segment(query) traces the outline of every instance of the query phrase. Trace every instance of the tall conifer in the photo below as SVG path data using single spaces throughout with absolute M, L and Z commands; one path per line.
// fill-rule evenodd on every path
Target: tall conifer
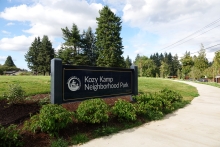
M 114 67 L 124 67 L 125 63 L 124 64 L 124 59 L 122 56 L 123 52 L 122 39 L 120 36 L 121 26 L 121 22 L 122 24 L 120 17 L 116 16 L 110 9 L 108 6 L 105 6 L 100 12 L 99 10 L 100 17 L 96 18 L 98 25 L 97 30 L 96 28 L 97 40 L 96 45 L 99 51 L 98 59 L 97 60 L 97 66 Z

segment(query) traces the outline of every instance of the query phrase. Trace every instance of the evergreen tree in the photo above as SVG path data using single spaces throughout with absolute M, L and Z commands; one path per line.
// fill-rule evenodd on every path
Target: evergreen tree
M 140 59 L 140 55 L 138 54 L 137 54 L 134 61 L 134 64 L 137 65 L 137 61 Z
M 39 65 L 38 70 L 42 72 L 45 76 L 46 72 L 50 73 L 50 65 L 51 61 L 54 57 L 55 56 L 55 52 L 53 48 L 52 49 L 52 44 L 49 39 L 47 35 L 46 37 L 45 34 L 42 39 L 40 48 L 39 49 L 39 53 L 37 59 Z
M 178 57 L 177 53 L 175 56 L 173 56 L 172 66 L 171 73 L 172 76 L 177 76 L 178 75 L 178 71 L 181 67 Z
M 99 10 L 100 17 L 96 18 L 98 25 L 97 30 L 96 28 L 97 40 L 96 45 L 99 51 L 98 59 L 97 60 L 97 65 L 99 66 L 112 67 L 123 67 L 124 65 L 124 59 L 122 55 L 123 53 L 122 49 L 123 49 L 122 43 L 122 39 L 120 36 L 121 26 L 121 22 L 122 24 L 120 17 L 118 17 L 110 10 L 108 6 L 104 6 L 104 7 L 100 12 Z
M 72 64 L 73 62 L 72 58 L 73 60 L 73 50 L 69 48 L 66 48 L 62 45 L 60 49 L 58 50 L 57 57 L 61 59 L 62 59 L 62 63 L 65 64 Z
M 11 56 L 8 56 L 4 64 L 4 66 L 12 67 L 16 67 L 13 61 Z
M 41 72 L 45 75 L 46 72 L 50 73 L 50 67 L 51 59 L 53 59 L 55 55 L 55 52 L 53 48 L 52 47 L 52 43 L 50 42 L 48 37 L 44 35 L 41 42 L 41 40 L 40 37 L 34 39 L 34 40 L 29 48 L 28 52 L 25 55 L 25 61 L 27 62 L 28 66 L 28 68 L 32 70 L 35 74 L 37 74 Z
M 96 41 L 96 37 L 94 33 L 93 34 L 92 29 L 93 28 L 89 27 L 86 32 L 83 32 L 82 37 L 82 47 L 84 52 L 83 52 L 85 56 L 86 56 L 89 63 L 87 64 L 89 65 L 96 66 L 96 61 L 98 56 L 98 52 L 96 47 L 95 45 Z
M 78 29 L 77 25 L 73 23 L 72 28 L 70 31 L 66 26 L 65 30 L 64 28 L 61 28 L 63 34 L 63 38 L 65 41 L 64 45 L 74 50 L 73 51 L 73 52 L 75 56 L 78 52 L 79 54 L 80 46 L 79 48 L 80 44 L 80 31 Z
M 38 57 L 40 50 L 41 40 L 40 42 L 40 37 L 37 38 L 36 37 L 29 48 L 28 52 L 25 55 L 25 61 L 27 62 L 28 68 L 34 72 L 34 73 L 38 74 L 39 70 L 37 69 L 39 68 Z
M 92 35 L 92 30 L 88 30 L 88 31 L 86 34 L 85 32 L 81 35 L 79 30 L 76 24 L 74 24 L 73 23 L 72 28 L 70 31 L 67 27 L 65 28 L 61 28 L 61 29 L 63 33 L 63 38 L 65 41 L 65 42 L 62 47 L 58 52 L 58 57 L 60 57 L 63 61 L 63 63 L 71 64 L 76 65 L 90 65 L 91 62 L 94 62 L 94 59 L 90 59 L 91 55 L 88 46 L 91 50 L 91 45 L 89 41 L 94 41 L 96 40 L 91 40 L 94 39 L 94 36 L 92 36 L 93 38 L 91 39 L 91 36 L 88 35 Z M 93 42 L 92 42 L 93 44 L 95 43 Z M 93 45 L 92 47 L 94 47 Z M 67 60 L 68 58 L 68 62 Z
M 151 55 L 150 59 L 153 60 L 156 66 L 156 67 L 153 74 L 155 78 L 156 77 L 158 76 L 156 75 L 160 75 L 160 68 L 161 64 L 160 57 L 158 53 L 154 53 L 156 54 Z
M 132 64 L 132 62 L 130 58 L 129 57 L 128 55 L 127 58 L 125 60 L 125 64 L 126 68 L 130 68 L 130 67 Z

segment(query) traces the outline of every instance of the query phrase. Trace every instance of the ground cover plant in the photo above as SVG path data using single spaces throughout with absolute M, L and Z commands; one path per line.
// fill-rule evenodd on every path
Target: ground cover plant
M 48 104 L 49 100 L 49 95 L 45 94 L 40 94 L 26 98 L 22 104 L 14 104 L 8 105 L 7 99 L 0 100 L 0 123 L 5 131 L 12 124 L 16 125 L 15 129 L 19 131 L 18 139 L 15 138 L 15 143 L 25 146 L 65 146 L 82 143 L 86 142 L 94 138 L 111 134 L 116 133 L 122 130 L 138 126 L 151 120 L 161 119 L 165 115 L 172 112 L 177 109 L 185 106 L 194 97 L 198 95 L 196 88 L 187 85 L 187 84 L 175 82 L 171 80 L 156 79 L 150 78 L 139 78 L 139 96 L 134 97 L 134 101 L 131 101 L 130 97 L 121 97 L 121 99 L 115 98 L 110 98 L 101 100 L 99 99 L 88 100 L 81 103 L 78 102 L 60 105 L 54 105 Z M 49 86 L 49 82 L 41 82 L 45 84 Z M 30 130 L 24 128 L 27 125 Z M 93 106 L 89 108 L 88 104 Z M 46 77 L 45 81 L 49 81 Z M 26 111 L 26 115 L 22 113 Z M 20 116 L 12 120 L 16 116 Z M 8 81 L 12 84 L 14 82 Z M 100 108 L 102 112 L 98 111 Z M 90 118 L 87 116 L 94 116 Z M 36 85 L 30 85 L 33 87 Z M 23 89 L 29 89 L 27 87 Z

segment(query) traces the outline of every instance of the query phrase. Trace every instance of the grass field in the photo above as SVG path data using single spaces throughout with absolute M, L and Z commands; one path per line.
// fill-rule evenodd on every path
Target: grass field
M 148 78 L 142 77 L 138 79 L 139 91 L 140 93 L 153 92 L 157 92 L 165 88 L 167 88 L 171 90 L 173 90 L 180 93 L 183 96 L 184 100 L 192 100 L 193 98 L 198 96 L 198 92 L 196 88 L 187 84 L 183 83 L 176 82 L 173 80 L 168 79 L 154 78 Z
M 10 84 L 20 84 L 25 91 L 27 96 L 33 95 L 37 94 L 50 93 L 50 76 L 0 76 L 0 100 L 5 91 L 6 93 Z M 140 93 L 153 92 L 157 92 L 165 88 L 167 88 L 178 92 L 183 96 L 185 100 L 191 100 L 198 95 L 196 88 L 186 84 L 182 83 L 175 82 L 171 80 L 152 78 L 148 78 L 142 77 L 138 79 L 139 85 L 139 91 Z
M 2 98 L 4 93 L 7 92 L 8 89 L 10 84 L 20 84 L 21 86 L 25 91 L 27 96 L 38 94 L 43 94 L 50 93 L 50 76 L 0 76 L 0 99 Z
M 219 83 L 211 82 L 196 82 L 199 83 L 204 84 L 216 87 L 220 88 L 220 84 Z

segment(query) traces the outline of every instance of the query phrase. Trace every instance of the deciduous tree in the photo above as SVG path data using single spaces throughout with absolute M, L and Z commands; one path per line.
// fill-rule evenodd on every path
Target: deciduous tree
M 186 52 L 183 57 L 182 57 L 180 61 L 181 61 L 182 65 L 182 74 L 185 76 L 187 76 L 194 64 L 193 59 L 190 55 L 190 52 L 187 52 L 186 50 Z

